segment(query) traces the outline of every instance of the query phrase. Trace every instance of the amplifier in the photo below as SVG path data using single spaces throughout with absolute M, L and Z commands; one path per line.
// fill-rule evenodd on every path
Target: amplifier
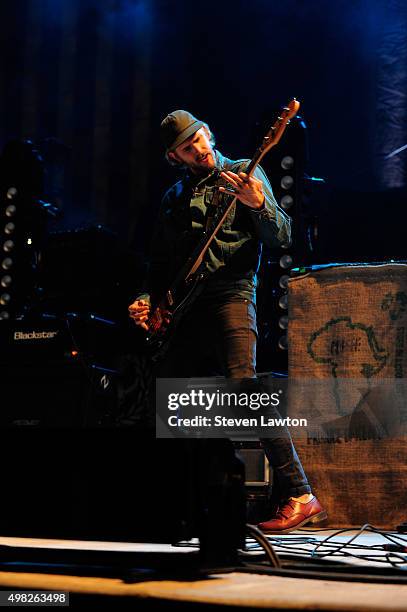
M 57 428 L 107 427 L 114 424 L 117 410 L 116 385 L 116 372 L 95 366 L 85 367 L 79 363 L 48 365 L 31 363 L 21 366 L 0 366 L 0 376 L 2 380 L 2 392 L 7 400 L 2 401 L 0 416 L 0 427 Z
M 31 319 L 0 321 L 0 338 L 1 346 L 6 348 L 0 353 L 0 364 L 8 365 L 13 364 L 19 365 L 35 363 L 63 363 L 84 360 L 88 362 L 95 362 L 107 367 L 113 366 L 119 343 L 118 332 L 118 325 L 113 321 L 104 318 L 92 313 L 81 314 L 77 313 L 67 313 L 63 316 L 47 314 Z
M 27 321 L 0 321 L 0 339 L 3 349 L 0 356 L 0 374 L 2 392 L 9 400 L 3 401 L 0 413 L 0 427 L 52 428 L 65 427 L 102 427 L 114 425 L 117 417 L 117 371 L 114 366 L 114 351 L 110 349 L 115 324 L 94 315 L 83 317 L 70 313 L 64 319 L 53 317 Z

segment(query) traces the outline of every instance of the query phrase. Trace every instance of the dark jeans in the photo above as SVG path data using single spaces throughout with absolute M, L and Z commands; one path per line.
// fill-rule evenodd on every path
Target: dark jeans
M 221 375 L 230 378 L 240 379 L 256 377 L 256 343 L 257 339 L 256 308 L 250 300 L 234 298 L 218 303 L 214 300 L 198 300 L 181 321 L 166 357 L 160 365 L 157 373 L 158 377 L 178 377 L 182 378 Z M 293 444 L 289 431 L 286 427 L 281 437 L 262 439 L 261 442 L 268 460 L 272 467 L 279 498 L 298 496 L 311 491 L 304 471 Z

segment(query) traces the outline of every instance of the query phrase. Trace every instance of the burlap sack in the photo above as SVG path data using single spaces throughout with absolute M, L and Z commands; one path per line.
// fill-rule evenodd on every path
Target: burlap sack
M 407 264 L 386 264 L 382 265 L 347 265 L 323 268 L 298 277 L 291 278 L 289 282 L 289 374 L 297 377 L 328 378 L 332 376 L 353 378 L 375 376 L 386 378 L 401 378 L 405 376 L 407 361 L 405 330 L 407 319 Z
M 377 527 L 392 529 L 407 519 L 407 439 L 405 435 L 406 405 L 404 385 L 406 381 L 407 265 L 399 264 L 380 265 L 347 265 L 323 268 L 289 280 L 289 378 L 309 381 L 290 392 L 291 412 L 317 413 L 320 420 L 315 432 L 309 429 L 307 438 L 304 433 L 293 431 L 294 442 L 314 492 L 320 499 L 328 513 L 330 526 L 341 527 L 370 523 Z
M 348 265 L 324 267 L 289 280 L 289 380 L 304 382 L 292 387 L 289 398 L 289 410 L 292 415 L 308 417 L 310 422 L 308 434 L 317 437 L 344 437 L 373 438 L 405 434 L 407 419 L 405 377 L 407 370 L 406 333 L 407 311 L 407 264 L 387 264 L 383 265 Z

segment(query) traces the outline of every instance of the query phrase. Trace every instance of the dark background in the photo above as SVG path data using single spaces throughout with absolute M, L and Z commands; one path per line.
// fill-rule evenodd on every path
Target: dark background
M 50 242 L 44 258 L 49 311 L 96 312 L 126 318 L 128 300 L 138 285 L 153 221 L 162 194 L 176 176 L 164 160 L 158 126 L 167 112 L 184 107 L 209 123 L 224 154 L 231 157 L 250 157 L 258 144 L 259 125 L 273 123 L 279 108 L 295 95 L 301 102 L 300 113 L 305 125 L 304 194 L 293 216 L 308 215 L 316 220 L 315 247 L 293 263 L 364 262 L 406 258 L 405 231 L 406 211 L 407 151 L 385 157 L 407 144 L 407 6 L 403 0 L 307 1 L 237 0 L 220 2 L 139 0 L 16 0 L 0 3 L 0 148 L 13 138 L 31 138 L 42 154 L 46 170 L 44 199 L 56 205 L 62 214 L 49 222 Z M 148 456 L 139 441 L 116 430 L 95 439 L 68 430 L 61 436 L 2 435 L 2 460 L 8 475 L 5 484 L 9 503 L 2 506 L 2 532 L 24 535 L 46 533 L 71 534 L 69 523 L 73 515 L 84 531 L 94 520 L 119 525 L 121 508 L 125 508 L 127 522 L 133 521 L 131 498 L 140 493 L 140 507 L 148 508 L 149 497 L 140 484 L 140 470 L 149 482 L 156 477 L 154 465 L 156 446 L 144 441 Z M 17 387 L 23 391 L 23 407 L 49 401 L 50 388 L 59 393 L 51 408 L 61 409 L 92 391 L 82 368 L 77 388 L 66 382 L 66 363 L 61 364 L 64 385 L 55 376 L 51 384 L 48 363 L 38 363 L 40 381 L 46 381 L 35 398 L 18 365 L 15 380 L 2 370 L 2 388 L 15 403 Z M 275 187 L 272 159 L 272 155 L 263 163 Z M 83 493 L 90 482 L 101 490 L 93 496 Z M 263 279 L 263 290 L 272 285 L 267 273 Z M 161 455 L 158 481 L 167 455 Z M 277 150 L 289 142 L 288 130 Z M 129 367 L 130 389 L 135 370 Z M 115 505 L 114 519 L 108 512 Z
M 62 314 L 69 312 L 94 313 L 128 324 L 127 305 L 137 295 L 144 271 L 154 219 L 163 193 L 177 178 L 177 172 L 165 161 L 158 127 L 165 114 L 177 108 L 185 108 L 210 124 L 221 152 L 232 158 L 251 157 L 268 127 L 274 123 L 281 107 L 295 96 L 301 103 L 298 120 L 289 125 L 279 144 L 262 161 L 280 202 L 281 156 L 289 154 L 296 158 L 295 204 L 291 210 L 295 240 L 289 252 L 294 267 L 335 262 L 375 262 L 406 259 L 405 222 L 406 218 L 407 144 L 407 5 L 401 0 L 340 0 L 328 5 L 323 0 L 274 2 L 268 0 L 205 2 L 145 0 L 20 0 L 0 4 L 0 119 L 0 149 L 12 139 L 30 138 L 43 157 L 45 172 L 44 200 L 56 206 L 60 214 L 48 221 L 48 237 L 44 245 L 34 310 Z M 266 253 L 260 275 L 258 320 L 260 328 L 259 369 L 286 368 L 286 351 L 274 353 L 281 333 L 276 322 L 283 313 L 277 303 L 285 289 L 277 285 L 282 272 L 278 259 L 287 252 Z
M 322 0 L 274 2 L 269 0 L 202 2 L 143 0 L 20 0 L 1 4 L 0 145 L 12 138 L 29 137 L 39 146 L 47 165 L 46 194 L 64 213 L 51 227 L 52 231 L 101 224 L 115 232 L 140 258 L 144 252 L 161 194 L 174 178 L 174 171 L 165 164 L 159 136 L 159 122 L 174 108 L 186 108 L 208 122 L 215 134 L 221 150 L 230 157 L 250 157 L 258 143 L 254 136 L 257 123 L 266 118 L 271 124 L 279 108 L 295 95 L 301 102 L 300 113 L 307 126 L 307 175 L 325 179 L 324 188 L 314 189 L 311 201 L 319 217 L 321 242 L 314 257 L 321 261 L 403 257 L 403 240 L 397 233 L 405 217 L 406 150 L 388 160 L 384 157 L 407 142 L 406 111 L 407 10 L 401 0 L 342 0 L 328 4 Z M 393 231 L 398 238 L 383 246 Z

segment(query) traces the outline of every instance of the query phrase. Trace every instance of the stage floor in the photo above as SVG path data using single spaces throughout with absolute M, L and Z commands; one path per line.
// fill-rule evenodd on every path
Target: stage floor
M 116 602 L 114 608 L 126 601 L 133 600 L 139 611 L 147 602 L 158 607 L 164 602 L 180 605 L 205 604 L 208 608 L 215 605 L 232 606 L 240 608 L 271 608 L 275 610 L 301 610 L 308 609 L 347 611 L 374 611 L 384 610 L 405 611 L 407 607 L 407 553 L 397 553 L 383 550 L 383 543 L 390 543 L 382 534 L 365 532 L 349 543 L 358 532 L 354 529 L 336 535 L 334 530 L 303 529 L 283 536 L 268 536 L 285 567 L 286 560 L 296 557 L 300 560 L 310 559 L 311 553 L 325 555 L 322 563 L 332 561 L 353 564 L 349 572 L 368 567 L 374 568 L 384 566 L 384 554 L 392 554 L 391 560 L 406 571 L 405 583 L 367 582 L 338 579 L 334 580 L 315 577 L 290 576 L 244 571 L 227 571 L 200 576 L 174 577 L 177 564 L 187 566 L 190 559 L 196 558 L 198 549 L 195 540 L 176 547 L 164 544 L 0 537 L 0 590 L 53 590 L 69 592 L 72 604 L 96 597 Z M 254 540 L 247 538 L 244 562 L 256 564 L 259 558 L 259 550 Z M 148 573 L 149 560 L 159 558 L 158 567 L 164 568 L 159 578 L 154 572 Z M 407 535 L 393 533 L 392 538 L 407 548 Z M 353 556 L 340 556 L 344 543 L 348 543 L 345 552 Z

